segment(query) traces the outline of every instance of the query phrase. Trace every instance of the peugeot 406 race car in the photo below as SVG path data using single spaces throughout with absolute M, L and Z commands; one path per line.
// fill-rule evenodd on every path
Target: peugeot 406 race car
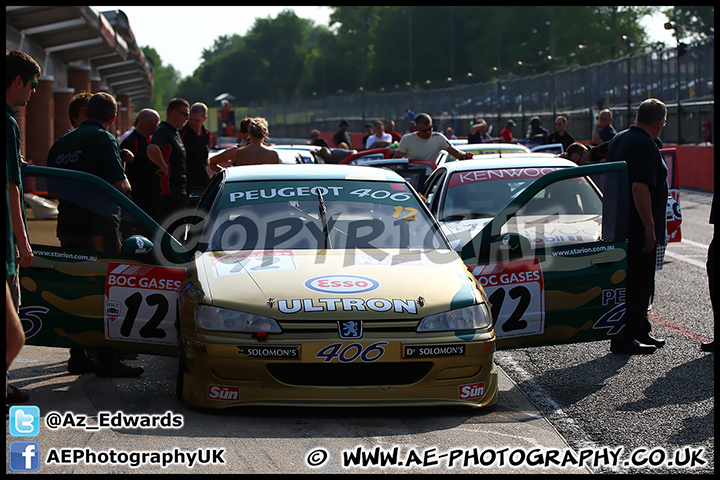
M 206 192 L 206 202 L 200 205 L 205 221 L 193 230 L 186 245 L 197 242 L 189 278 L 180 297 L 180 337 L 182 342 L 179 385 L 183 397 L 192 404 L 219 407 L 254 404 L 273 405 L 490 405 L 497 397 L 496 373 L 491 370 L 494 339 L 490 314 L 481 290 L 449 245 L 413 190 L 402 177 L 382 169 L 336 165 L 298 166 L 255 166 L 228 169 Z

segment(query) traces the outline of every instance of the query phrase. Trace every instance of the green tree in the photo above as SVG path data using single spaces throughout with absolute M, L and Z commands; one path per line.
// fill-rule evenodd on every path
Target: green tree
M 448 85 L 448 78 L 456 83 L 468 81 L 468 72 L 474 82 L 491 81 L 502 75 L 532 75 L 571 65 L 583 65 L 626 55 L 629 47 L 638 48 L 649 42 L 638 19 L 661 9 L 655 6 L 526 6 L 333 6 L 329 26 L 317 26 L 310 20 L 298 18 L 292 10 L 285 10 L 275 17 L 258 18 L 246 35 L 219 36 L 210 49 L 203 50 L 203 61 L 191 76 L 180 81 L 172 66 L 164 69 L 158 57 L 155 80 L 160 104 L 175 95 L 212 104 L 217 95 L 226 92 L 236 97 L 234 105 L 254 105 L 289 102 L 318 95 L 333 95 L 341 91 L 355 93 L 362 87 L 367 91 L 406 89 L 409 83 L 415 88 L 439 88 Z M 675 7 L 675 14 L 686 28 L 699 32 L 714 32 L 713 8 L 709 7 Z
M 696 39 L 703 38 L 714 35 L 714 6 L 676 6 L 664 11 L 669 20 L 674 20 L 678 22 L 680 37 L 681 41 L 689 37 Z
M 142 49 L 145 56 L 151 61 L 154 66 L 153 85 L 153 96 L 151 101 L 147 108 L 152 108 L 156 110 L 164 117 L 165 111 L 168 103 L 176 94 L 178 83 L 181 77 L 180 73 L 171 65 L 165 66 L 154 48 L 145 45 Z

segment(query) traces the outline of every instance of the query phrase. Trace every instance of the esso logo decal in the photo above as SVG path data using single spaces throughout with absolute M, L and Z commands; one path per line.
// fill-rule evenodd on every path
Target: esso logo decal
M 356 294 L 370 292 L 379 288 L 380 283 L 369 278 L 357 276 L 339 275 L 329 275 L 314 278 L 307 280 L 304 284 L 306 288 L 313 291 L 330 294 Z

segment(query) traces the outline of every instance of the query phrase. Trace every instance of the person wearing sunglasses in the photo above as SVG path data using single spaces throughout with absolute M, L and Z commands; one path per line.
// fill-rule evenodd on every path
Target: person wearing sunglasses
M 179 130 L 190 117 L 190 105 L 187 100 L 180 98 L 173 98 L 168 104 L 166 112 L 166 120 L 161 122 L 153 134 L 147 149 L 147 157 L 158 167 L 156 173 L 160 178 L 160 202 L 157 212 L 161 222 L 167 219 L 175 212 L 185 207 L 187 200 L 187 159 L 186 150 L 182 141 Z
M 564 116 L 558 116 L 555 121 L 556 130 L 548 136 L 547 143 L 550 144 L 559 143 L 563 145 L 563 149 L 567 150 L 569 146 L 575 142 L 574 138 L 567 132 L 567 118 Z
M 427 160 L 435 162 L 440 151 L 445 150 L 457 159 L 469 159 L 473 158 L 473 154 L 469 152 L 463 152 L 459 151 L 452 146 L 447 138 L 442 133 L 433 131 L 433 124 L 432 119 L 427 113 L 421 113 L 416 116 L 415 121 L 417 128 L 416 132 L 403 136 L 395 153 L 393 158 L 402 158 Z
M 21 137 L 18 124 L 14 117 L 16 109 L 26 105 L 38 85 L 41 69 L 38 63 L 28 54 L 16 50 L 6 51 L 6 171 L 8 180 L 6 186 L 7 197 L 6 220 L 6 299 L 9 295 L 8 309 L 14 313 L 13 318 L 18 318 L 20 299 L 19 266 L 28 267 L 34 258 L 27 233 L 24 198 L 21 171 Z M 19 353 L 24 343 L 24 336 L 19 320 L 12 323 L 8 317 L 7 344 L 7 352 Z M 29 401 L 29 394 L 9 383 L 7 368 L 14 359 L 13 355 L 6 355 L 6 405 Z

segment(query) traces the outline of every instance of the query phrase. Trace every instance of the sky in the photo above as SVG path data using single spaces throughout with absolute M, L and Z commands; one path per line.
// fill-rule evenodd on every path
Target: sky
M 311 19 L 318 25 L 328 26 L 331 9 L 327 7 L 311 6 L 205 6 L 201 7 L 167 6 L 92 6 L 96 11 L 121 10 L 127 15 L 130 26 L 140 47 L 149 46 L 155 49 L 164 65 L 170 64 L 184 77 L 191 75 L 200 64 L 203 50 L 210 49 L 218 37 L 233 34 L 244 35 L 253 25 L 256 18 L 275 18 L 283 9 L 293 9 L 298 17 Z
M 169 6 L 95 6 L 94 9 L 100 12 L 110 10 L 122 10 L 128 17 L 131 28 L 140 47 L 150 46 L 156 50 L 164 65 L 171 65 L 184 77 L 191 75 L 200 64 L 202 51 L 211 48 L 218 37 L 233 34 L 244 35 L 253 25 L 256 18 L 274 18 L 284 9 L 293 9 L 298 17 L 311 19 L 318 25 L 328 25 L 331 8 L 324 6 L 206 6 L 199 7 Z M 641 22 L 654 41 L 662 41 L 671 46 L 676 45 L 671 31 L 664 30 L 665 16 L 660 14 L 655 17 L 647 17 Z

